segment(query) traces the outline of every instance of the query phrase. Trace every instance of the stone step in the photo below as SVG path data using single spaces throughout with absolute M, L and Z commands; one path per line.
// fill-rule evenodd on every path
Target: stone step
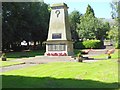
M 46 59 L 47 58 L 49 59 L 54 58 L 52 59 L 56 58 L 54 59 L 59 58 L 66 58 L 64 59 L 68 58 L 69 59 L 74 57 L 71 56 L 35 56 L 35 58 L 45 58 Z

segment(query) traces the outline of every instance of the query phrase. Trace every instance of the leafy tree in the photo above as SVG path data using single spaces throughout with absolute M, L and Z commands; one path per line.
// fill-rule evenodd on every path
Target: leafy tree
M 106 39 L 107 33 L 109 31 L 110 27 L 108 21 L 107 23 L 103 23 L 103 21 L 95 17 L 94 10 L 90 7 L 92 6 L 88 5 L 86 12 L 83 16 L 80 17 L 80 25 L 79 23 L 77 27 L 77 31 L 78 33 L 80 38 L 83 39 L 94 39 L 103 40 L 105 37 Z
M 119 8 L 118 10 L 119 6 L 117 5 L 120 3 L 116 2 L 112 2 L 111 4 L 110 2 L 111 9 L 112 7 L 111 15 L 114 20 L 116 17 L 118 17 Z
M 80 20 L 79 20 L 82 15 L 81 13 L 80 15 L 80 12 L 76 10 L 75 10 L 69 14 L 69 15 L 70 29 L 72 34 L 72 38 L 74 41 L 78 41 L 79 37 L 78 38 L 78 33 L 76 32 L 77 26 L 77 24 L 80 24 Z
M 48 5 L 43 2 L 22 2 L 24 3 L 11 2 L 7 3 L 5 2 L 1 5 L 3 5 L 3 25 L 2 23 L 3 31 L 2 37 L 3 41 L 3 49 L 9 49 L 11 45 L 11 47 L 20 47 L 20 45 L 21 41 L 26 40 L 27 42 L 32 41 L 36 42 L 37 41 L 42 43 L 46 38 L 47 36 L 48 26 L 49 16 Z
M 120 33 L 119 35 L 120 28 L 120 24 L 119 26 L 120 20 L 120 1 L 116 2 L 112 2 L 111 4 L 112 12 L 111 10 L 112 16 L 111 14 L 112 18 L 116 21 L 116 24 L 112 27 L 111 28 L 110 32 L 107 34 L 109 34 L 109 38 L 112 40 L 113 40 L 118 44 L 118 48 L 120 48 Z
M 85 17 L 88 17 L 89 15 L 95 18 L 95 16 L 93 8 L 88 4 L 87 9 L 85 15 Z
M 110 30 L 110 27 L 109 22 L 103 22 L 103 20 L 101 19 L 97 19 L 96 17 L 95 24 L 95 32 L 94 30 L 95 39 L 103 41 L 106 37 L 107 38 L 109 30 Z
M 113 40 L 116 41 L 118 41 L 118 27 L 114 26 L 115 27 L 112 27 L 108 34 L 108 37 Z
M 78 30 L 77 31 L 79 35 L 79 36 L 81 39 L 85 38 L 86 39 L 90 39 L 95 37 L 93 31 L 95 28 L 94 26 L 95 22 L 95 15 L 94 17 L 95 13 L 94 15 L 94 10 L 92 9 L 90 5 L 88 5 L 86 12 L 83 16 L 80 17 L 80 24 L 78 24 L 77 28 Z

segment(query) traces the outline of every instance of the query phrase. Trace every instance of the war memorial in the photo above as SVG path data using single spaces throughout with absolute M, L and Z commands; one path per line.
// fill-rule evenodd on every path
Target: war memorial
M 71 39 L 71 35 L 69 23 L 68 18 L 68 8 L 67 4 L 63 3 L 59 3 L 61 4 L 53 4 L 51 7 L 52 11 L 51 9 L 51 13 L 49 27 L 49 31 L 47 41 L 45 42 L 46 44 L 46 49 L 45 56 L 69 56 L 73 55 L 73 43 Z

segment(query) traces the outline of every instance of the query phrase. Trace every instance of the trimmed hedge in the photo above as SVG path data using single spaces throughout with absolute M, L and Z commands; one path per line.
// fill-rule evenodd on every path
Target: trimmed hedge
M 97 48 L 95 49 L 100 48 L 102 47 L 102 42 L 99 40 L 86 40 L 88 41 L 83 41 L 83 46 L 84 44 L 85 48 Z
M 90 48 L 97 49 L 102 48 L 103 44 L 104 43 L 99 40 L 88 40 L 81 42 L 77 42 L 74 44 L 74 48 L 77 49 L 86 49 Z

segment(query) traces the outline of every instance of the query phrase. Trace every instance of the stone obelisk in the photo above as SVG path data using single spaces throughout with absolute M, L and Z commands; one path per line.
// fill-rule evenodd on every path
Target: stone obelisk
M 51 7 L 51 13 L 49 27 L 48 37 L 46 43 L 45 41 L 46 45 L 46 49 L 45 56 L 69 56 L 73 55 L 73 43 L 71 39 L 71 35 L 69 23 L 68 16 L 68 10 L 67 10 L 68 8 L 66 4 L 64 3 L 60 3 L 58 4 L 53 4 Z

